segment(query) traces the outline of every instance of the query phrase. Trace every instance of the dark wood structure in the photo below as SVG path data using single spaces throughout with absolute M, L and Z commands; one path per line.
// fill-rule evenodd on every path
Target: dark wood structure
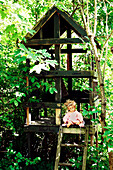
M 25 125 L 25 132 L 29 133 L 36 132 L 58 132 L 60 126 L 62 122 L 62 115 L 61 108 L 63 102 L 67 99 L 72 99 L 76 101 L 78 111 L 80 111 L 80 106 L 82 102 L 87 104 L 94 105 L 94 92 L 86 90 L 82 91 L 77 90 L 73 90 L 72 86 L 72 79 L 74 78 L 78 79 L 85 78 L 89 79 L 89 88 L 93 88 L 93 82 L 94 76 L 93 63 L 91 59 L 88 60 L 90 66 L 88 70 L 75 70 L 73 67 L 73 54 L 80 53 L 85 55 L 87 52 L 87 48 L 85 51 L 79 44 L 84 44 L 88 42 L 86 31 L 66 12 L 58 9 L 57 7 L 53 6 L 37 24 L 32 28 L 36 31 L 32 36 L 29 32 L 25 37 L 27 41 L 23 44 L 27 47 L 38 49 L 46 49 L 51 55 L 53 59 L 57 60 L 58 64 L 54 70 L 53 68 L 49 71 L 43 71 L 39 74 L 33 74 L 40 79 L 38 80 L 44 79 L 44 81 L 50 78 L 54 80 L 56 89 L 57 89 L 57 93 L 52 95 L 45 92 L 41 99 L 39 103 L 26 103 L 27 121 L 27 125 Z M 44 117 L 37 116 L 38 120 L 33 120 L 35 121 L 30 120 L 30 113 L 32 108 L 35 108 L 35 113 L 36 111 L 38 116 L 39 112 L 39 109 L 44 108 Z M 61 69 L 61 57 L 60 59 L 61 54 L 67 54 L 67 69 Z M 96 127 L 92 127 L 86 126 L 89 128 L 88 133 L 91 135 L 94 135 L 96 131 Z M 53 118 L 49 117 L 47 111 L 48 108 L 55 110 Z M 75 128 L 66 128 L 62 131 L 66 131 L 63 133 L 68 133 L 75 132 Z M 64 86 L 63 78 L 67 78 L 67 87 Z M 81 133 L 81 128 L 76 128 L 78 134 Z M 27 86 L 29 86 L 29 80 L 27 76 L 26 80 L 27 82 Z M 30 64 L 30 60 L 26 60 L 28 67 Z M 86 128 L 82 128 L 82 132 L 84 135 Z M 31 114 L 31 120 L 32 118 L 32 112 Z M 86 165 L 84 164 L 84 170 Z M 36 97 L 38 98 L 37 92 Z M 65 45 L 65 48 L 62 46 Z M 77 46 L 78 43 L 78 48 Z

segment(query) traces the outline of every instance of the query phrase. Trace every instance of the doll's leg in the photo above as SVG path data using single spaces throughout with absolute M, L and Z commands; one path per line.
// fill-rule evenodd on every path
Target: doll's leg
M 72 126 L 72 122 L 68 122 L 67 126 L 68 128 L 71 124 Z

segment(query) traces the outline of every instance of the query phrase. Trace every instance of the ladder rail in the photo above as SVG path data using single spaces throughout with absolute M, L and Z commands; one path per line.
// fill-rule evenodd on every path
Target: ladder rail
M 85 145 L 83 153 L 83 157 L 82 170 L 86 170 L 86 163 L 87 155 L 88 141 L 89 128 L 87 127 L 86 127 L 85 140 Z
M 59 130 L 58 139 L 57 150 L 56 154 L 55 165 L 54 170 L 58 170 L 58 166 L 60 158 L 61 145 L 63 134 L 62 130 L 62 126 L 60 126 Z
M 66 131 L 66 128 L 63 129 L 61 125 L 59 129 L 58 140 L 57 147 L 56 156 L 54 170 L 58 170 L 58 166 L 71 166 L 74 164 L 68 163 L 61 163 L 59 162 L 60 160 L 61 147 L 63 146 L 63 147 L 67 146 L 72 147 L 84 147 L 83 154 L 82 169 L 82 170 L 86 170 L 86 163 L 87 155 L 88 139 L 89 131 L 89 127 L 86 127 L 83 132 L 82 134 L 85 134 L 85 144 L 83 145 L 75 144 L 77 143 L 71 144 L 62 144 L 63 133 L 67 133 L 71 134 L 71 133 L 76 135 L 76 134 L 80 134 L 78 133 L 77 132 L 75 127 L 75 134 L 74 131 L 73 131 L 70 133 L 71 127 L 69 131 L 68 127 Z

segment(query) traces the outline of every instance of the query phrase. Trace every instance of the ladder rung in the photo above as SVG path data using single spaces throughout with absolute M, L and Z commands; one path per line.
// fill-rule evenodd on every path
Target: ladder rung
M 85 147 L 87 145 L 81 145 L 74 143 L 76 144 L 70 144 L 66 143 L 68 144 L 61 144 L 61 146 L 66 147 L 66 146 L 73 147 Z
M 60 163 L 57 165 L 62 166 L 71 166 L 75 164 L 70 163 Z

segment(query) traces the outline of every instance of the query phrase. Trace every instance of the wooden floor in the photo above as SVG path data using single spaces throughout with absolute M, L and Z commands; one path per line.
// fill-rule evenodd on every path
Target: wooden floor
M 59 130 L 60 125 L 55 125 L 54 119 L 50 118 L 41 118 L 40 120 L 32 121 L 31 121 L 29 125 L 25 125 L 24 127 L 24 131 L 27 132 L 53 132 L 57 133 Z M 72 127 L 66 128 L 68 127 L 63 127 L 63 132 L 66 133 L 72 133 L 76 134 L 80 133 L 81 134 L 85 134 L 85 129 L 87 128 L 89 129 L 89 133 L 93 135 L 97 130 L 97 126 L 89 125 L 86 124 L 85 127 Z

